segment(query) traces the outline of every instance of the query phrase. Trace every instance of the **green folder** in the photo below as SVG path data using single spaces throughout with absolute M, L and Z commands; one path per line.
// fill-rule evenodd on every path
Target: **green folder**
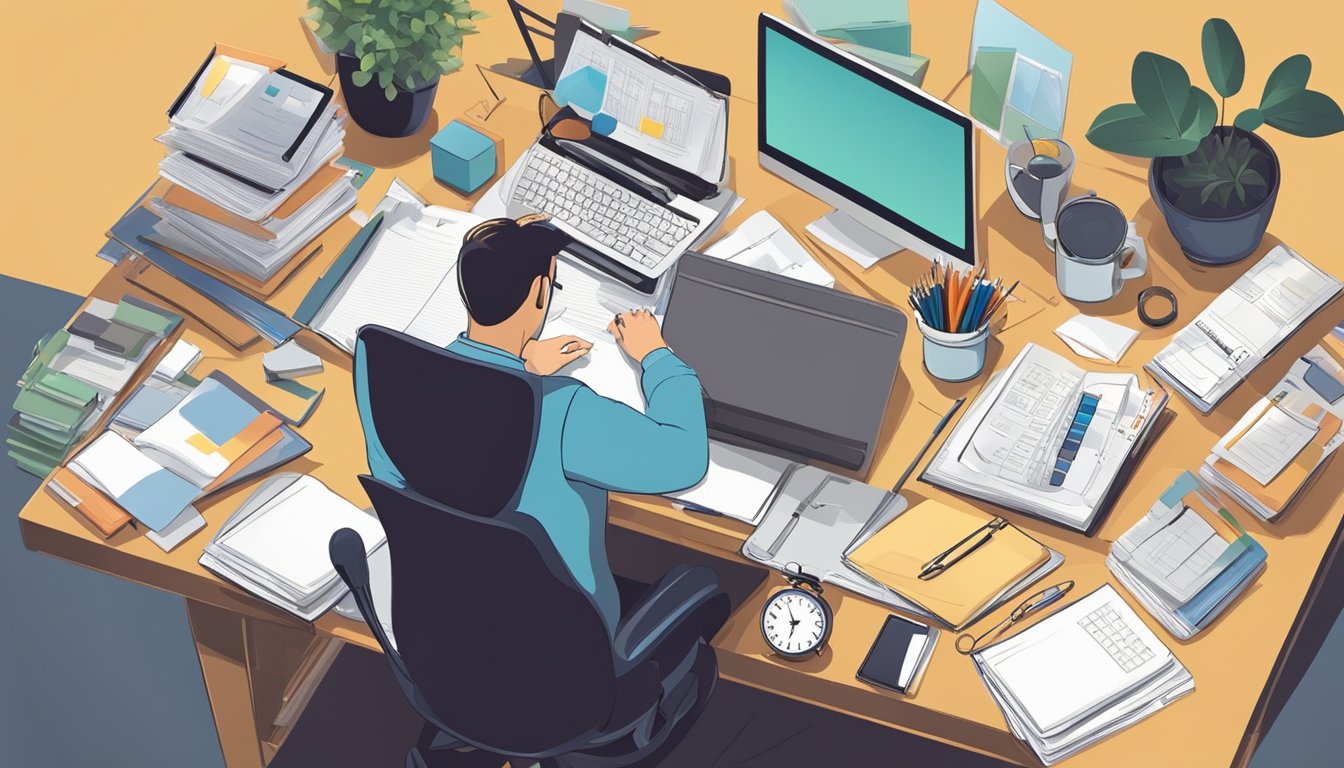
M 72 429 L 80 423 L 92 407 L 81 408 L 50 398 L 34 388 L 21 390 L 14 403 L 14 409 L 21 413 L 38 419 L 43 423 Z
M 51 473 L 57 464 L 48 464 L 45 460 L 31 456 L 25 452 L 20 452 L 12 450 L 7 454 L 15 460 L 17 467 L 24 471 L 40 478 L 44 478 Z
M 837 47 L 856 55 L 895 75 L 901 79 L 917 87 L 921 87 L 929 65 L 929 59 L 923 56 L 915 55 L 903 56 L 863 46 L 841 42 Z
M 35 443 L 31 443 L 11 437 L 5 441 L 11 454 L 18 452 L 35 460 L 55 466 L 63 461 L 66 453 L 65 448 L 56 448 Z
M 907 0 L 793 0 L 792 6 L 807 28 L 819 30 L 847 29 L 869 23 L 884 22 L 904 22 L 909 20 Z
M 17 424 L 11 422 L 10 429 L 18 429 L 35 435 L 51 443 L 68 442 L 73 442 L 78 433 L 78 425 L 68 428 L 55 428 L 41 424 L 35 423 L 28 417 L 22 414 L 17 414 Z
M 912 52 L 912 27 L 908 21 L 881 21 L 840 28 L 818 30 L 817 35 L 824 38 L 831 38 L 882 51 L 900 56 L 910 56 Z
M 173 319 L 147 309 L 133 305 L 123 300 L 118 303 L 112 319 L 122 324 L 156 335 L 164 334 L 173 323 Z
M 34 357 L 18 382 L 19 387 L 28 387 L 47 369 L 55 358 L 65 347 L 70 337 L 70 333 L 62 329 L 49 336 L 40 340 L 35 348 Z
M 34 388 L 51 398 L 78 407 L 82 408 L 95 401 L 98 396 L 98 391 L 92 386 L 87 383 L 65 373 L 56 371 L 47 371 L 35 383 Z
M 1015 48 L 981 47 L 976 52 L 972 67 L 970 107 L 971 116 L 996 132 L 1000 130 L 1009 82 L 1016 56 Z

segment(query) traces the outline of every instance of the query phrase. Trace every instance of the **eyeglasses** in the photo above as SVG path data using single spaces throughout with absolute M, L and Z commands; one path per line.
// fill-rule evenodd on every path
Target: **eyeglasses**
M 986 638 L 995 639 L 1009 628 L 1024 618 L 1045 608 L 1059 601 L 1074 587 L 1075 581 L 1069 580 L 1044 589 L 1029 597 L 1020 604 L 1003 620 L 979 636 L 974 636 L 966 632 L 957 637 L 954 648 L 963 655 L 969 655 L 979 648 Z
M 990 541 L 994 534 L 1009 525 L 1003 517 L 995 517 L 923 565 L 918 577 L 921 580 L 931 580 L 959 562 Z

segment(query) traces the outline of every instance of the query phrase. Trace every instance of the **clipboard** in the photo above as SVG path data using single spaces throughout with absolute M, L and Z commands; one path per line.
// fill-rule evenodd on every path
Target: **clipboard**
M 332 89 L 285 70 L 285 61 L 247 50 L 217 43 L 173 102 L 167 112 L 170 119 L 180 110 L 217 57 L 223 55 L 263 66 L 272 72 L 302 85 L 321 94 L 319 101 L 303 127 L 291 145 L 281 156 L 282 161 L 289 162 L 318 121 L 333 97 Z M 258 189 L 273 194 L 278 190 L 267 188 L 228 170 L 188 153 L 195 161 Z

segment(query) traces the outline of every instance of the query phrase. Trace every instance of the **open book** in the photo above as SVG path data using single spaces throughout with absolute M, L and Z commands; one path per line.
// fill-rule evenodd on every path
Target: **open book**
M 1085 371 L 1054 352 L 1029 343 L 1007 368 L 990 379 L 921 475 L 921 479 L 943 488 L 977 498 L 1076 530 L 1091 533 L 1113 502 L 1168 399 L 1167 393 L 1142 386 L 1137 374 Z
M 1344 344 L 1338 337 L 1342 328 L 1336 327 L 1332 335 L 1294 362 L 1287 375 L 1263 397 L 1217 442 L 1199 472 L 1202 478 L 1263 519 L 1271 520 L 1290 507 L 1344 441 Z
M 1284 245 L 1274 248 L 1230 286 L 1188 325 L 1146 366 L 1154 375 L 1170 383 L 1202 413 L 1207 413 L 1316 312 L 1335 297 L 1344 285 Z

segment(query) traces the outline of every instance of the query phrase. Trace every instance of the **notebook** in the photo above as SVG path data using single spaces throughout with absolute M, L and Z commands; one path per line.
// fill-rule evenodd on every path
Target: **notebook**
M 1318 311 L 1337 296 L 1344 284 L 1284 245 L 1278 245 L 1241 276 L 1190 323 L 1145 367 L 1156 376 L 1173 385 L 1200 413 L 1208 413 L 1247 376 Z
M 989 502 L 1091 535 L 1112 506 L 1151 437 L 1169 397 L 1160 387 L 1147 387 L 1132 373 L 1087 371 L 1043 347 L 1028 343 L 1007 368 L 991 377 L 921 474 L 921 479 L 948 490 Z
M 1026 742 L 1044 765 L 1054 764 L 1147 717 L 1194 690 L 1193 676 L 1108 583 L 1014 635 L 971 655 L 977 669 L 1015 736 Z
M 983 545 L 933 578 L 925 580 L 918 578 L 924 565 L 968 537 L 985 535 L 982 527 L 995 518 L 976 510 L 951 506 L 935 500 L 926 500 L 906 510 L 846 555 L 847 562 L 863 573 L 889 587 L 955 629 L 963 626 L 1011 588 L 1025 586 L 1023 580 L 1034 574 L 1049 561 L 1051 550 L 1010 524 L 995 532 Z
M 1200 477 L 1263 519 L 1273 520 L 1292 505 L 1324 467 L 1344 439 L 1344 342 L 1337 341 L 1339 326 L 1319 344 L 1295 361 L 1285 377 L 1258 400 L 1214 446 L 1200 470 Z

